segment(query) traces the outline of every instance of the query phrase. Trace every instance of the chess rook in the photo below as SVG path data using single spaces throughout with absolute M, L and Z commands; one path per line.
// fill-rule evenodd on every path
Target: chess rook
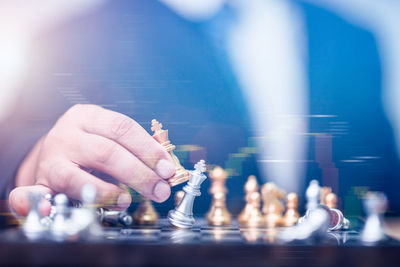
M 169 182 L 170 186 L 174 186 L 182 183 L 188 180 L 189 180 L 190 175 L 189 171 L 185 170 L 181 165 L 178 158 L 177 157 L 172 151 L 176 148 L 175 147 L 170 141 L 168 138 L 168 130 L 164 130 L 162 129 L 163 125 L 156 120 L 154 118 L 151 123 L 152 123 L 152 125 L 151 129 L 154 133 L 153 138 L 163 146 L 170 155 L 174 162 L 176 167 L 175 170 L 175 174 L 172 178 L 168 179 L 168 184 Z
M 207 177 L 207 176 L 202 173 L 206 171 L 205 160 L 200 160 L 195 166 L 195 170 L 190 172 L 190 178 L 188 183 L 184 186 L 183 190 L 185 194 L 182 200 L 178 206 L 173 210 L 168 213 L 168 219 L 171 224 L 176 227 L 185 229 L 190 228 L 194 225 L 195 221 L 193 217 L 193 206 L 195 197 L 199 196 L 201 195 L 200 188 L 201 185 Z

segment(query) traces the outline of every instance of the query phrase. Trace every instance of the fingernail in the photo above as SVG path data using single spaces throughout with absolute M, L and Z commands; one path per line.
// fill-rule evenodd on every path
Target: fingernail
M 173 176 L 175 172 L 175 165 L 171 163 L 171 162 L 164 159 L 160 159 L 162 160 L 159 160 L 156 166 L 156 168 L 155 170 L 159 176 L 165 179 L 169 178 Z
M 170 191 L 170 186 L 166 183 L 161 181 L 157 183 L 153 190 L 153 194 L 157 199 L 158 201 L 162 202 L 166 200 L 167 200 L 170 195 L 171 189 Z
M 123 193 L 119 195 L 117 201 L 117 205 L 121 208 L 128 208 L 130 206 L 131 202 L 131 198 L 130 194 L 126 193 Z

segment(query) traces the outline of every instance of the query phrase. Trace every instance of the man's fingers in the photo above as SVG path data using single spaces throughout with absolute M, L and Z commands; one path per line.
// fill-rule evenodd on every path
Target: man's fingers
M 80 127 L 86 132 L 102 136 L 112 140 L 124 147 L 157 173 L 161 177 L 165 179 L 169 178 L 175 174 L 175 166 L 170 156 L 160 144 L 156 141 L 136 122 L 130 118 L 120 113 L 104 109 L 98 106 L 92 105 L 81 105 L 79 106 L 73 107 L 71 113 L 76 112 L 80 119 Z M 81 115 L 85 113 L 85 117 Z
M 29 195 L 33 193 L 34 194 L 39 194 L 43 196 L 48 193 L 54 193 L 51 189 L 45 186 L 41 185 L 34 185 L 32 186 L 25 186 L 17 187 L 10 192 L 9 198 L 9 202 L 12 208 L 19 214 L 23 216 L 26 216 L 31 208 L 31 204 L 29 200 Z M 39 210 L 42 215 L 45 216 L 49 214 L 51 208 L 51 204 L 47 201 L 41 201 L 39 206 Z
M 79 148 L 74 156 L 75 157 L 74 162 L 89 168 L 97 169 L 110 175 L 123 183 L 128 185 L 144 196 L 158 202 L 163 202 L 170 196 L 170 189 L 168 184 L 152 170 L 135 156 L 122 146 L 115 142 L 102 136 L 84 133 L 79 139 Z
M 60 163 L 52 165 L 46 173 L 47 178 L 38 178 L 38 183 L 43 184 L 51 188 L 55 191 L 64 193 L 73 199 L 81 200 L 81 193 L 82 187 L 86 184 L 91 184 L 97 188 L 97 202 L 98 202 L 107 206 L 115 206 L 122 209 L 129 207 L 131 200 L 130 194 L 114 184 L 108 183 L 85 171 L 75 164 L 71 163 L 61 162 Z

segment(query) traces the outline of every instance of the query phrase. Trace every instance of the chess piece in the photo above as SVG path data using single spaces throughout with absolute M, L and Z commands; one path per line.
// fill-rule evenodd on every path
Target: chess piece
M 328 216 L 328 221 L 327 225 L 328 229 L 327 230 L 333 231 L 340 230 L 344 230 L 349 228 L 350 226 L 350 222 L 346 219 L 341 211 L 337 209 L 331 209 L 325 205 L 319 204 L 316 208 L 311 210 L 307 210 L 306 214 L 301 218 L 301 222 L 299 219 L 299 223 L 303 223 L 303 222 L 308 220 L 313 211 L 317 209 L 321 209 L 325 211 Z
M 150 199 L 143 197 L 141 202 L 139 206 L 133 215 L 133 219 L 136 225 L 156 225 L 159 217 L 157 212 L 152 204 Z
M 363 200 L 363 204 L 365 212 L 367 216 L 364 228 L 361 234 L 361 240 L 368 244 L 372 244 L 380 241 L 386 238 L 386 235 L 384 231 L 382 221 L 382 217 L 387 207 L 387 199 L 384 193 L 378 192 L 368 192 Z
M 30 206 L 30 210 L 23 225 L 23 231 L 27 238 L 31 240 L 35 240 L 40 238 L 42 236 L 44 229 L 43 224 L 42 226 L 39 210 L 39 204 L 41 200 L 41 196 L 38 194 L 33 194 L 33 193 L 29 195 Z
M 332 193 L 327 194 L 325 198 L 325 205 L 331 209 L 336 209 L 337 207 L 337 198 L 336 194 L 335 194 L 331 192 Z
M 227 177 L 228 177 L 227 173 L 225 170 L 218 166 L 216 166 L 213 170 L 209 172 L 209 176 L 211 180 L 212 183 L 210 188 L 209 191 L 210 194 L 214 194 L 220 192 L 224 193 L 225 194 L 227 193 L 227 189 L 225 185 Z
M 83 239 L 90 240 L 96 240 L 102 237 L 103 233 L 103 230 L 97 215 L 96 206 L 97 190 L 95 186 L 91 184 L 85 184 L 81 190 L 81 197 L 82 203 L 76 207 L 71 209 L 71 213 L 70 217 L 67 221 L 68 226 L 67 233 L 69 239 L 76 239 L 79 237 Z
M 320 193 L 320 188 L 319 184 L 317 180 L 312 180 L 309 185 L 306 191 L 307 205 L 307 209 L 313 209 L 317 207 Z
M 276 187 L 275 183 L 270 182 L 263 185 L 261 189 L 263 201 L 264 205 L 262 210 L 265 216 L 266 227 L 271 228 L 276 227 L 282 224 L 282 215 L 284 207 L 280 200 L 284 197 L 284 193 Z
M 67 222 L 69 210 L 68 205 L 68 199 L 66 195 L 64 194 L 57 194 L 54 199 L 55 208 L 55 212 L 52 226 L 50 230 L 51 235 L 54 240 L 57 241 L 63 241 L 67 239 L 68 226 Z
M 282 221 L 282 225 L 285 226 L 292 226 L 296 224 L 300 216 L 297 210 L 298 208 L 298 198 L 297 194 L 292 192 L 293 193 L 289 193 L 286 197 L 286 201 L 287 209 L 283 217 Z
M 129 226 L 133 223 L 133 218 L 124 211 L 108 210 L 107 210 L 103 208 L 98 208 L 97 213 L 101 222 L 109 223 L 110 224 L 114 226 L 122 225 L 123 226 Z
M 326 235 L 327 231 L 329 227 L 329 216 L 327 210 L 320 208 L 316 207 L 309 211 L 308 215 L 300 224 L 300 222 L 294 226 L 286 228 L 280 233 L 278 235 L 278 240 L 285 242 L 290 242 L 296 240 L 306 240 L 310 238 L 319 238 Z
M 238 219 L 239 223 L 245 225 L 253 206 L 252 206 L 250 197 L 253 192 L 257 192 L 258 190 L 258 183 L 256 178 L 254 175 L 250 175 L 252 176 L 249 176 L 247 181 L 245 184 L 244 189 L 246 196 L 245 194 L 245 199 L 246 203 L 244 208 L 240 214 L 239 213 Z
M 330 187 L 321 187 L 320 192 L 320 204 L 326 205 L 326 196 L 333 191 L 332 190 Z
M 171 224 L 176 227 L 185 229 L 190 228 L 194 225 L 195 221 L 193 217 L 193 206 L 195 197 L 199 196 L 201 195 L 200 188 L 201 185 L 207 177 L 202 173 L 206 171 L 206 166 L 204 160 L 200 160 L 195 166 L 195 170 L 190 172 L 190 178 L 187 184 L 182 188 L 185 194 L 182 200 L 178 206 L 173 210 L 168 213 L 168 219 Z
M 213 202 L 210 211 L 208 212 L 206 216 L 209 224 L 213 226 L 226 226 L 230 225 L 231 220 L 231 216 L 226 207 L 226 200 L 225 193 L 221 192 L 218 192 L 213 195 Z
M 261 197 L 259 192 L 252 192 L 250 196 L 250 204 L 252 207 L 249 214 L 245 225 L 250 228 L 256 228 L 264 226 L 265 222 L 263 215 L 261 211 Z
M 340 230 L 344 230 L 349 229 L 350 225 L 350 223 L 348 219 L 344 217 L 343 213 L 339 210 L 338 209 L 330 208 L 327 206 L 329 210 L 329 214 L 330 218 L 329 223 L 330 221 L 329 230 L 331 231 Z
M 212 180 L 212 184 L 210 188 L 209 193 L 213 195 L 212 205 L 209 211 L 206 216 L 209 224 L 213 226 L 218 226 L 229 225 L 231 221 L 231 216 L 229 212 L 226 207 L 226 197 L 227 189 L 225 185 L 225 182 L 227 178 L 227 172 L 218 166 L 213 169 L 213 170 L 209 172 L 210 179 Z
M 181 165 L 178 158 L 177 157 L 172 151 L 176 148 L 175 147 L 170 141 L 168 138 L 168 130 L 164 130 L 162 129 L 163 125 L 156 120 L 154 118 L 151 123 L 152 123 L 152 125 L 151 129 L 154 133 L 153 138 L 163 146 L 170 155 L 174 162 L 176 167 L 175 171 L 175 175 L 169 179 L 168 180 L 170 186 L 174 186 L 182 183 L 188 180 L 190 176 L 189 171 L 185 170 Z
M 87 216 L 90 217 L 90 221 L 88 227 L 88 233 L 92 239 L 94 237 L 99 237 L 102 235 L 103 231 L 96 214 L 96 204 L 97 190 L 95 186 L 90 184 L 85 184 L 82 188 L 81 193 L 82 205 L 82 209 L 86 210 L 87 212 Z
M 179 205 L 184 195 L 184 191 L 180 190 L 176 192 L 174 197 L 175 203 L 175 207 Z
M 317 180 L 311 180 L 306 190 L 306 197 L 307 201 L 306 208 L 307 206 L 306 214 L 303 216 L 299 218 L 298 223 L 300 224 L 307 218 L 310 211 L 317 208 L 319 204 L 318 203 L 319 198 L 320 194 L 320 188 L 319 184 Z

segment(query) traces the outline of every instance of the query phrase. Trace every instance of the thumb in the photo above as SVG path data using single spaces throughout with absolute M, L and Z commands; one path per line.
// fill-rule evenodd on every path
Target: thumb
M 27 215 L 31 207 L 31 204 L 29 200 L 29 195 L 32 193 L 39 194 L 43 196 L 48 193 L 53 194 L 54 192 L 49 188 L 45 186 L 41 185 L 33 185 L 31 186 L 23 186 L 17 187 L 10 192 L 9 197 L 9 203 L 12 208 L 19 214 L 23 216 Z M 50 202 L 44 200 L 40 202 L 39 209 L 40 213 L 44 216 L 50 213 L 51 206 Z

